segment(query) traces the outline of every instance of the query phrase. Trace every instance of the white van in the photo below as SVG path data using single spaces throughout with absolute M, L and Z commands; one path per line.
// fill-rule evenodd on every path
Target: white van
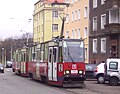
M 105 66 L 105 80 L 110 82 L 108 83 L 113 86 L 119 85 L 118 84 L 120 80 L 120 59 L 116 59 L 112 58 L 111 59 L 107 59 Z
M 101 63 L 95 68 L 94 73 L 94 78 L 98 80 L 96 81 L 100 84 L 103 84 L 105 82 L 104 75 L 104 67 L 105 63 Z

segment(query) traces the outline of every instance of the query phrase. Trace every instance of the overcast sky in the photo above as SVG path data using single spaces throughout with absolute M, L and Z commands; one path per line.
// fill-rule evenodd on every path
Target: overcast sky
M 31 32 L 32 34 L 33 30 L 33 24 L 32 20 L 30 23 L 28 20 L 33 18 L 34 5 L 34 3 L 35 3 L 39 0 L 0 0 L 0 38 L 4 38 L 5 40 L 5 38 L 17 35 L 20 35 L 25 32 Z M 19 32 L 22 30 L 24 32 Z

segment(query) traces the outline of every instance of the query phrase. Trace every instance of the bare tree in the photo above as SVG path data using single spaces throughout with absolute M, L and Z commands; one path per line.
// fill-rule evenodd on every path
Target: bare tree
M 10 61 L 12 57 L 14 51 L 19 48 L 23 48 L 25 46 L 29 46 L 29 44 L 33 43 L 33 41 L 32 34 L 30 33 L 26 33 L 21 36 L 23 37 L 13 38 L 13 37 L 5 39 L 4 41 L 0 41 L 0 62 L 2 62 L 2 48 L 4 48 L 6 52 L 5 51 L 6 61 Z

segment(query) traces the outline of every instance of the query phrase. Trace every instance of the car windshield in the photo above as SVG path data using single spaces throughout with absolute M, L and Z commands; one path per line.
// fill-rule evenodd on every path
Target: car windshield
M 83 42 L 78 41 L 80 42 L 76 41 L 78 42 L 70 42 L 66 41 L 68 42 L 64 42 L 63 53 L 64 58 L 63 58 L 65 62 L 84 62 L 84 47 Z
M 2 63 L 1 65 L 0 63 L 0 67 L 3 67 Z
M 95 67 L 98 65 L 94 64 L 86 64 L 86 71 L 94 71 Z

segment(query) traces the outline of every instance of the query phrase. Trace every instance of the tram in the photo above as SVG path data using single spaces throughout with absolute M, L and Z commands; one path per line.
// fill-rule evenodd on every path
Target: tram
M 27 76 L 32 78 L 33 79 L 39 80 L 46 83 L 54 85 L 57 85 L 65 87 L 69 87 L 73 86 L 74 87 L 78 87 L 78 86 L 82 87 L 86 84 L 84 84 L 85 78 L 85 66 L 84 45 L 84 41 L 79 39 L 65 39 L 57 38 L 50 41 L 45 42 L 41 43 L 38 44 L 28 48 L 20 49 L 15 52 L 16 60 L 13 66 L 13 71 L 18 74 L 23 76 Z
M 28 76 L 28 63 L 29 59 L 28 54 L 28 48 L 27 47 L 23 47 L 25 48 L 17 49 L 14 53 L 14 59 L 12 67 L 13 72 L 16 72 L 14 73 L 22 76 Z

